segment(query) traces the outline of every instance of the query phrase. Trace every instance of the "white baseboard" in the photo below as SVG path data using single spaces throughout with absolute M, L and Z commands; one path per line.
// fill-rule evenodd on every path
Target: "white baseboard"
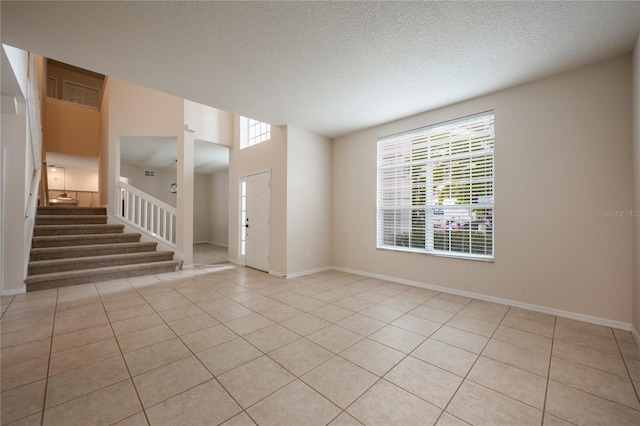
M 310 270 L 303 271 L 289 274 L 286 275 L 286 278 L 289 279 L 308 275 L 322 272 L 333 269 L 335 268 L 328 266 L 327 267 L 323 267 Z
M 633 325 L 632 323 L 631 328 L 631 330 L 630 330 L 635 340 L 636 344 L 640 347 L 640 335 Z
M 228 246 L 227 244 L 210 241 L 194 241 L 193 245 L 194 244 L 208 244 L 215 245 L 221 247 L 228 248 Z
M 1 295 L 4 296 L 9 296 L 14 295 L 21 294 L 26 292 L 26 285 L 23 285 L 22 288 L 15 289 L 9 290 L 2 290 Z
M 286 274 L 284 273 L 272 270 L 271 269 L 268 273 L 275 276 L 282 278 L 286 278 Z
M 460 290 L 393 277 L 356 270 L 334 266 L 331 269 L 343 272 L 409 285 L 441 292 L 507 305 L 533 311 L 544 313 L 561 317 L 624 330 L 633 332 L 631 324 L 608 319 L 543 306 L 507 299 L 466 291 Z M 634 335 L 636 342 L 640 342 L 636 331 Z

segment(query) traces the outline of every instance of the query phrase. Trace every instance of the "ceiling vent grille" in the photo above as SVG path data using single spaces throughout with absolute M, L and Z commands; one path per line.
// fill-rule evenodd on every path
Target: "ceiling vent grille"
M 146 177 L 155 178 L 156 174 L 155 170 L 144 170 L 144 177 Z

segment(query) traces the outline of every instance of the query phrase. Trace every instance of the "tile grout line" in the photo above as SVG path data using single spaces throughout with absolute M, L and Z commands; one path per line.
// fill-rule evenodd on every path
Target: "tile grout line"
M 113 334 L 114 339 L 116 342 L 122 360 L 129 376 L 126 380 L 130 380 L 136 394 L 139 403 L 146 420 L 149 425 L 150 423 L 146 413 L 145 408 L 143 404 L 137 388 L 134 381 L 129 367 L 126 361 L 116 334 L 113 328 L 111 320 L 108 315 L 108 312 L 105 305 L 104 306 L 104 301 L 100 292 L 96 286 L 96 290 L 100 299 L 102 306 L 110 328 Z M 127 279 L 127 283 L 133 288 L 133 286 Z M 125 420 L 123 419 L 119 419 L 118 421 Z M 136 414 L 135 412 L 132 416 Z
M 555 335 L 557 320 L 557 315 L 554 319 L 553 336 L 551 339 L 551 346 L 549 355 L 549 359 L 547 371 L 547 376 L 546 381 L 544 398 L 543 402 L 542 413 L 541 426 L 543 426 L 546 414 L 546 410 L 548 395 L 549 385 L 551 373 L 551 369 L 555 339 Z
M 620 344 L 617 337 L 614 331 L 614 338 L 622 359 L 626 371 L 630 380 L 635 393 L 638 400 L 640 403 L 640 398 L 638 392 L 638 388 L 631 375 L 631 373 L 625 357 L 620 347 Z
M 46 406 L 49 377 L 49 373 L 51 368 L 51 362 L 53 346 L 54 334 L 58 304 L 59 293 L 59 289 L 56 289 L 56 302 L 54 307 L 53 320 L 51 328 L 51 340 L 49 349 L 49 353 L 47 369 L 45 380 L 45 386 L 43 398 L 41 421 L 40 422 L 41 426 L 44 426 L 44 419 Z
M 241 410 L 240 412 L 235 414 L 228 419 L 224 419 L 222 423 L 234 417 L 243 412 L 248 415 L 245 409 L 222 384 L 218 379 L 216 375 L 207 368 L 202 362 L 195 352 L 183 341 L 182 337 L 175 333 L 168 323 L 156 310 L 138 290 L 137 288 L 131 285 L 134 289 L 145 301 L 150 307 L 153 311 L 163 322 L 175 335 L 178 340 L 188 349 L 192 356 L 196 359 L 205 370 L 211 374 L 212 379 L 207 380 L 182 391 L 147 408 L 143 405 L 141 399 L 140 401 L 142 408 L 148 423 L 151 425 L 150 421 L 147 414 L 147 410 L 160 404 L 168 400 L 177 396 L 185 393 L 211 380 L 215 380 L 218 384 L 224 391 L 238 406 Z M 232 330 L 221 322 L 220 322 L 209 313 L 203 310 L 204 312 L 219 323 L 218 325 L 222 325 L 232 332 L 238 336 L 238 338 L 243 338 L 238 334 Z M 153 371 L 160 368 L 170 364 L 187 358 L 188 357 L 184 357 L 177 360 L 157 367 L 148 371 Z M 131 379 L 137 394 L 140 399 L 136 386 L 132 376 Z M 182 295 L 179 291 L 172 287 L 170 288 L 174 291 L 182 296 L 186 298 L 186 296 Z M 187 298 L 194 306 L 198 306 L 194 302 Z M 161 281 L 161 283 L 169 283 L 172 281 Z M 219 344 L 221 345 L 227 342 L 224 342 Z M 211 348 L 219 346 L 220 345 L 216 345 Z M 189 287 L 190 285 L 184 286 Z M 147 347 L 153 345 L 148 345 Z M 204 350 L 211 349 L 208 348 Z M 148 373 L 146 372 L 141 374 Z M 250 342 L 247 343 L 251 344 Z M 123 356 L 124 359 L 124 353 Z M 126 365 L 126 359 L 125 362 Z
M 467 372 L 460 382 L 460 383 L 452 394 L 448 401 L 442 409 L 434 424 L 437 424 L 442 417 L 444 413 L 451 414 L 446 411 L 458 392 L 467 379 L 469 374 L 480 358 L 482 353 L 493 337 L 493 336 L 504 319 L 507 315 L 511 308 L 510 306 L 509 308 L 505 313 L 502 319 L 496 328 L 493 332 L 491 337 L 488 338 L 485 344 L 478 354 L 476 354 L 476 358 L 472 364 L 467 371 Z M 469 305 L 475 299 L 471 299 L 465 306 L 465 307 Z M 446 322 L 443 326 L 447 324 L 453 317 Z M 458 313 L 465 308 L 463 307 Z M 449 344 L 445 342 L 441 342 L 441 343 Z M 454 415 L 456 418 L 458 417 Z
M 343 412 L 354 418 L 359 422 L 361 421 L 346 411 L 354 404 L 366 393 L 382 380 L 396 387 L 435 407 L 440 410 L 440 408 L 431 402 L 426 400 L 410 391 L 398 385 L 391 382 L 384 377 L 397 366 L 410 356 L 412 352 L 429 339 L 436 332 L 443 327 L 447 323 L 442 323 L 435 331 L 428 336 L 419 335 L 425 338 L 417 346 L 408 353 L 404 353 L 404 352 L 380 342 L 370 339 L 368 339 L 372 341 L 405 354 L 406 355 L 397 362 L 387 371 L 381 376 L 373 372 L 370 372 L 378 377 L 371 386 L 367 387 L 362 393 L 360 393 L 356 399 L 350 403 L 343 409 L 332 401 L 326 396 L 321 393 L 308 383 L 301 379 L 300 380 L 308 386 L 313 389 L 325 398 L 342 410 L 338 415 L 331 420 L 332 421 L 339 417 Z M 370 338 L 366 335 L 364 338 L 346 348 L 338 354 L 336 354 L 328 360 L 315 367 L 308 372 L 315 370 L 335 357 L 339 357 L 349 362 L 366 371 L 371 371 L 343 357 L 341 354 L 348 349 L 354 346 L 365 339 Z M 421 304 L 407 312 L 403 313 L 399 318 L 408 314 L 415 309 L 423 305 L 428 301 L 443 293 L 438 293 L 438 294 L 426 300 Z M 387 326 L 392 325 L 392 321 L 393 322 L 398 319 L 398 317 L 390 322 L 385 322 L 385 326 L 381 327 L 379 330 Z M 436 424 L 439 419 L 444 411 L 445 410 L 441 410 L 441 412 L 436 419 Z M 369 318 L 383 322 L 384 322 L 378 319 L 366 316 Z M 467 306 L 471 301 L 471 300 L 464 305 Z M 379 304 L 375 304 L 371 306 L 376 306 Z M 404 328 L 399 327 L 398 328 L 405 330 Z M 412 332 L 410 330 L 406 330 L 406 331 Z M 376 331 L 369 335 L 376 333 Z M 378 303 L 385 302 L 382 301 Z M 460 309 L 461 311 L 464 307 Z M 418 335 L 418 333 L 413 333 Z M 435 366 L 437 368 L 441 367 Z M 384 300 L 388 300 L 388 298 Z
M 468 375 L 471 371 L 479 359 L 483 354 L 484 350 L 491 340 L 494 339 L 494 336 L 500 326 L 508 327 L 510 328 L 512 327 L 502 325 L 502 322 L 506 317 L 508 313 L 512 308 L 510 305 L 509 308 L 505 313 L 501 321 L 496 329 L 488 340 L 481 352 L 477 354 L 477 358 L 463 379 L 460 386 L 461 387 L 465 380 L 469 380 Z M 512 397 L 502 392 L 495 390 L 484 385 L 470 380 L 471 382 L 491 391 L 496 393 L 533 408 L 544 413 L 544 407 L 542 410 L 528 403 Z M 492 358 L 487 357 L 487 358 L 508 366 L 511 366 L 505 363 L 501 361 L 495 360 Z M 528 371 L 521 368 L 513 366 L 512 367 L 526 372 Z M 459 389 L 459 387 L 451 398 L 449 404 Z M 535 374 L 536 376 L 543 377 L 537 374 L 529 372 L 531 374 Z M 557 317 L 554 316 L 554 324 Z M 520 331 L 526 331 L 522 330 L 516 329 Z M 527 333 L 536 334 L 529 332 Z M 443 412 L 447 409 L 445 408 Z
M 246 339 L 245 336 L 254 332 L 259 331 L 263 329 L 272 326 L 270 325 L 253 331 L 244 335 L 241 335 L 230 329 L 233 332 L 238 335 L 238 337 L 253 347 L 265 356 L 270 360 L 275 363 L 289 373 L 295 378 L 284 385 L 266 395 L 251 405 L 245 408 L 241 405 L 218 379 L 218 377 L 211 372 L 211 373 L 220 385 L 231 397 L 238 405 L 242 410 L 241 412 L 248 416 L 255 424 L 258 424 L 254 418 L 249 414 L 247 410 L 269 397 L 297 380 L 303 381 L 298 376 L 270 356 L 269 353 L 273 352 L 289 344 L 299 340 L 304 339 L 309 340 L 306 337 L 293 330 L 290 329 L 276 321 L 271 320 L 271 319 L 248 307 L 247 308 L 260 315 L 275 323 L 271 325 L 279 325 L 287 330 L 288 330 L 299 336 L 299 338 L 293 341 L 274 349 L 268 353 L 266 353 Z M 227 373 L 243 366 L 253 361 L 258 358 L 254 358 L 223 373 L 221 375 Z M 273 299 L 286 306 L 292 306 L 287 303 L 274 299 Z M 303 315 L 308 312 L 300 310 L 302 313 L 291 318 Z M 243 303 L 239 302 L 235 302 L 242 305 L 246 307 Z M 235 284 L 247 288 L 241 284 L 237 283 Z M 322 328 L 325 328 L 334 323 L 330 323 L 330 324 Z M 232 418 L 238 415 L 239 413 L 231 417 Z M 269 283 L 265 284 L 272 285 L 274 284 Z M 255 290 L 247 289 L 250 291 L 254 291 Z M 222 345 L 222 344 L 214 346 L 215 347 Z M 225 325 L 221 321 L 220 324 Z M 262 296 L 271 298 L 265 295 Z M 233 321 L 234 319 L 228 320 Z M 238 317 L 238 319 L 243 317 Z
M 449 321 L 463 310 L 467 306 L 475 299 L 471 299 L 461 308 L 455 313 L 453 315 L 450 319 L 443 323 L 441 323 L 439 327 L 432 333 L 428 336 L 423 336 L 424 338 L 416 347 L 409 352 L 404 354 L 406 355 L 393 365 L 394 366 L 387 371 L 381 376 L 378 376 L 375 372 L 370 372 L 378 377 L 378 380 L 377 380 L 363 392 L 353 401 L 339 414 L 332 421 L 336 418 L 343 413 L 345 413 L 351 416 L 347 411 L 349 407 L 350 407 L 361 397 L 378 383 L 382 380 L 392 385 L 397 387 L 402 390 L 431 405 L 432 405 L 441 411 L 436 419 L 436 423 L 440 418 L 445 411 L 446 407 L 442 409 L 436 405 L 429 401 L 425 400 L 425 399 L 402 387 L 389 381 L 385 376 L 396 367 L 410 356 L 417 348 L 423 344 L 428 340 L 439 330 L 446 325 Z M 417 306 L 404 313 L 399 317 L 395 319 L 390 322 L 385 322 L 386 325 L 380 328 L 381 329 L 387 326 L 392 325 L 392 323 L 398 319 L 411 314 L 411 312 L 418 308 L 422 306 L 429 301 L 436 298 L 444 293 L 440 292 L 435 295 L 429 298 Z M 351 347 L 355 346 L 358 343 L 365 339 L 370 338 L 368 337 L 378 331 L 376 331 L 367 336 L 342 351 L 338 354 L 335 355 L 349 362 L 353 362 L 340 355 L 345 351 Z M 371 306 L 378 306 L 382 303 L 392 298 L 411 290 L 406 290 L 402 292 L 390 297 L 373 305 Z M 370 339 L 372 341 L 380 344 L 387 347 L 403 353 L 404 352 L 397 349 L 380 342 Z M 440 367 L 427 362 L 416 358 L 418 360 L 426 363 L 435 367 L 443 370 L 449 372 L 448 370 L 443 369 Z M 407 330 L 401 327 L 397 327 L 403 330 L 414 333 L 414 334 L 418 335 L 420 334 L 410 331 L 412 330 Z M 359 365 L 354 363 L 358 367 L 363 369 L 368 372 L 369 370 Z M 379 321 L 379 319 L 371 317 L 365 314 L 360 314 Z M 456 392 L 454 392 L 449 401 L 452 399 Z M 430 308 L 432 309 L 441 310 L 436 308 Z M 448 312 L 447 310 L 442 312 Z M 369 289 L 365 291 L 370 291 Z M 387 309 L 392 309 L 391 307 Z M 308 383 L 307 385 L 311 387 Z
M 605 396 L 597 394 L 587 390 L 579 388 L 572 384 L 563 382 L 557 382 L 562 385 L 597 398 L 635 411 L 640 413 L 639 409 L 631 407 L 628 405 Z M 591 366 L 580 363 L 580 362 L 558 357 L 558 358 L 569 362 L 574 363 L 586 368 L 592 369 L 605 374 L 614 375 L 620 378 L 620 376 L 610 372 Z M 620 349 L 618 341 L 614 334 L 614 340 L 619 351 L 624 365 L 637 398 L 639 396 L 635 385 L 630 376 L 630 373 L 624 360 L 625 359 Z M 558 339 L 560 342 L 564 342 L 605 354 L 615 356 L 609 352 L 604 351 L 580 344 L 572 342 L 568 340 Z M 587 331 L 571 328 L 571 329 L 598 336 L 602 336 L 598 334 Z M 613 332 L 613 328 L 609 327 L 608 328 Z M 551 341 L 555 341 L 555 336 Z
M 248 333 L 244 335 L 239 334 L 225 325 L 225 323 L 219 321 L 214 317 L 209 312 L 205 311 L 208 315 L 212 317 L 219 322 L 219 324 L 224 326 L 238 336 L 236 339 L 239 338 L 241 339 L 253 347 L 261 353 L 262 353 L 261 357 L 265 356 L 273 362 L 277 364 L 282 368 L 290 373 L 294 378 L 294 379 L 288 382 L 284 385 L 266 395 L 251 405 L 245 408 L 241 405 L 218 379 L 219 378 L 205 366 L 203 365 L 205 369 L 210 372 L 215 380 L 241 409 L 241 413 L 245 414 L 255 423 L 255 421 L 250 415 L 247 410 L 275 393 L 294 382 L 297 380 L 301 380 L 299 376 L 290 371 L 285 367 L 280 364 L 266 353 L 259 348 L 254 345 L 244 337 L 247 335 L 252 333 Z M 225 374 L 231 371 L 241 367 L 253 361 L 258 358 L 255 358 L 235 367 L 228 371 L 221 374 Z M 303 336 L 293 330 L 289 330 L 300 337 L 294 341 L 299 340 L 303 338 L 306 339 L 306 336 Z M 229 342 L 224 342 L 206 349 L 204 350 L 208 350 L 222 345 Z M 185 344 L 187 347 L 198 360 L 202 365 L 202 362 L 194 352 Z M 189 390 L 200 385 L 196 385 L 196 386 L 181 392 L 178 394 L 171 397 L 172 398 Z M 250 291 L 254 291 L 238 283 L 234 283 L 234 285 L 239 286 L 246 288 Z M 237 302 L 231 298 L 234 302 L 246 307 L 245 305 L 241 302 Z M 255 313 L 265 317 L 262 315 L 258 312 L 251 309 L 252 308 L 247 307 Z M 274 325 L 279 325 L 286 328 L 277 322 L 274 321 Z M 270 326 L 266 326 L 254 331 L 258 331 Z M 291 306 L 287 304 L 287 303 L 278 301 L 284 305 Z M 222 293 L 217 293 L 224 297 L 228 298 L 229 297 L 221 294 Z M 237 413 L 230 417 L 232 418 L 236 416 L 240 413 Z M 230 321 L 241 318 L 243 317 L 240 317 L 229 320 Z M 325 328 L 334 323 L 331 323 L 323 328 Z M 280 348 L 279 347 L 270 352 L 272 352 Z M 196 304 L 189 299 L 194 305 Z M 180 336 L 177 336 L 181 341 Z M 309 313 L 304 311 L 303 311 L 303 313 Z M 324 395 L 320 394 L 321 395 L 326 398 Z M 265 284 L 270 284 L 269 282 Z M 263 295 L 265 297 L 269 297 L 264 295 Z M 282 347 L 287 345 L 282 345 Z M 226 421 L 230 419 L 225 419 Z M 161 402 L 157 404 L 156 405 L 160 404 Z M 161 317 L 163 320 L 165 319 Z
M 254 345 L 244 337 L 246 335 L 240 335 L 228 327 L 226 327 L 234 333 L 241 339 L 263 354 L 260 357 L 252 359 L 221 374 L 222 375 L 241 367 L 263 356 L 265 356 L 273 362 L 277 364 L 291 374 L 294 378 L 294 379 L 277 389 L 265 396 L 248 407 L 244 408 L 218 379 L 218 377 L 205 366 L 205 367 L 212 375 L 216 381 L 241 409 L 240 413 L 235 414 L 228 419 L 224 420 L 223 423 L 243 413 L 254 423 L 258 424 L 248 412 L 247 410 L 275 393 L 299 379 L 297 375 L 287 369 L 262 350 Z M 274 325 L 278 325 L 298 335 L 301 338 L 294 340 L 296 341 L 307 338 L 292 330 L 291 330 L 282 325 L 278 322 L 274 321 L 255 311 L 247 307 L 247 308 L 260 315 L 274 322 Z M 287 343 L 271 351 L 272 352 L 287 345 Z M 240 283 L 235 283 L 235 284 L 247 289 Z M 225 342 L 218 345 L 212 347 L 212 348 L 217 347 L 228 342 Z M 234 302 L 246 307 L 245 305 L 240 302 L 235 302 L 235 299 Z M 286 302 L 277 301 L 283 304 L 289 306 Z M 268 326 L 254 331 L 259 331 L 270 326 Z M 224 323 L 219 321 L 220 324 L 226 326 Z M 219 293 L 223 297 L 228 297 Z M 266 298 L 270 296 L 262 295 Z M 210 316 L 214 316 L 207 312 Z M 265 283 L 271 285 L 273 284 L 267 283 Z M 250 288 L 249 291 L 253 291 Z M 243 317 L 238 317 L 237 319 Z M 228 321 L 235 320 L 232 319 Z M 196 357 L 198 356 L 194 353 Z M 197 359 L 201 362 L 199 358 Z M 212 349 L 208 348 L 207 350 Z
M 278 322 L 274 322 L 275 324 L 286 328 L 301 337 L 295 340 L 305 339 L 310 342 L 315 344 L 324 349 L 327 350 L 334 355 L 326 361 L 306 372 L 300 376 L 297 375 L 282 365 L 272 358 L 269 354 L 264 352 L 256 347 L 263 355 L 268 357 L 272 361 L 279 365 L 282 368 L 290 373 L 295 378 L 283 386 L 266 395 L 258 401 L 253 404 L 245 409 L 244 407 L 243 411 L 252 421 L 256 422 L 255 421 L 246 410 L 250 408 L 269 397 L 285 387 L 289 385 L 297 380 L 299 380 L 304 384 L 312 389 L 324 398 L 337 407 L 341 410 L 339 414 L 336 417 L 346 411 L 346 409 L 343 409 L 332 401 L 326 396 L 321 393 L 314 388 L 303 380 L 302 380 L 301 376 L 307 374 L 317 368 L 334 358 L 339 357 L 347 361 L 352 362 L 342 357 L 338 354 L 310 340 L 305 336 L 301 335 L 294 330 L 289 329 L 283 325 Z M 312 334 L 323 329 L 327 328 L 332 325 L 335 325 L 348 331 L 351 331 L 337 324 L 337 322 L 332 322 L 325 319 L 317 316 L 305 310 L 300 310 L 303 312 L 299 316 L 306 314 L 308 314 L 320 319 L 327 321 L 329 324 L 308 334 Z M 352 345 L 347 348 L 345 348 L 342 352 L 347 349 L 353 346 L 368 337 L 365 336 L 363 337 L 360 335 L 363 338 L 359 340 Z M 253 345 L 243 337 L 243 335 L 238 336 L 251 345 L 255 347 L 255 345 Z M 236 367 L 230 371 L 231 371 L 244 365 L 252 361 L 248 361 L 248 362 Z M 269 353 L 273 352 L 287 345 L 284 345 L 275 349 Z M 328 304 L 324 306 L 330 305 L 337 306 L 330 302 L 324 302 Z M 280 302 L 288 306 L 292 306 L 285 302 Z M 309 297 L 314 299 L 319 300 L 312 296 L 304 296 Z M 350 311 L 353 313 L 349 316 L 359 312 Z M 372 386 L 376 384 L 379 380 L 376 380 Z M 267 327 L 264 327 L 255 331 L 258 331 Z M 363 370 L 368 371 L 362 367 L 358 366 L 359 368 L 363 368 Z M 363 392 L 364 394 L 370 387 Z M 243 407 L 239 403 L 238 405 L 242 408 Z M 390 322 L 385 324 L 390 325 Z M 330 420 L 333 421 L 335 418 Z M 217 379 L 215 375 L 213 376 Z M 378 378 L 381 379 L 381 377 Z M 240 285 L 242 284 L 237 284 Z M 297 293 L 300 294 L 302 293 Z M 269 296 L 264 296 L 267 297 Z M 255 312 L 258 313 L 260 312 Z M 357 334 L 359 333 L 354 333 Z M 289 342 L 292 343 L 294 342 Z
M 4 318 L 5 315 L 14 301 L 16 296 L 14 295 L 12 295 L 9 303 L 1 314 L 0 316 L 0 320 Z

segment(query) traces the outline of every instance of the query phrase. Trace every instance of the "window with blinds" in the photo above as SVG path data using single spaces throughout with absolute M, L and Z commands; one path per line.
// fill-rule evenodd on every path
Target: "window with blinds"
M 427 253 L 482 260 L 493 260 L 494 224 L 494 113 L 491 111 L 382 138 L 377 141 L 377 248 Z
M 241 116 L 240 119 L 240 148 L 243 149 L 268 140 L 270 139 L 270 126 L 269 124 Z

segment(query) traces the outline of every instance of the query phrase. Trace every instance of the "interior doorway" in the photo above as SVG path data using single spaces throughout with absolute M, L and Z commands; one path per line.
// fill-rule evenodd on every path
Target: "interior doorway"
M 229 208 L 229 147 L 211 142 L 195 139 L 194 144 L 194 194 L 193 223 L 193 261 L 194 267 L 200 267 L 227 262 L 229 260 L 228 251 L 229 222 L 228 218 Z

